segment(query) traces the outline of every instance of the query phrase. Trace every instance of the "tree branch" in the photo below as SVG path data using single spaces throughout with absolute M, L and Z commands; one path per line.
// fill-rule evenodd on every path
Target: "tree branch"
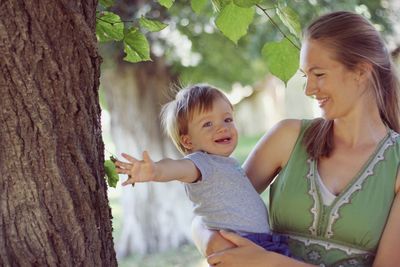
M 259 9 L 263 11 L 263 12 L 268 18 L 271 22 L 278 30 L 284 37 L 284 38 L 288 39 L 291 44 L 296 48 L 299 50 L 300 50 L 300 47 L 295 44 L 281 29 L 268 13 L 266 8 L 264 8 L 258 4 L 255 5 L 259 8 Z

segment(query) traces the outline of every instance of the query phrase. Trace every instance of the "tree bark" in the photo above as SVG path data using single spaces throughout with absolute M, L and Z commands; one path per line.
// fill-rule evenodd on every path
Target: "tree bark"
M 95 12 L 98 1 L 42 0 L 6 0 L 0 2 L 0 108 L 0 214 L 0 266 L 117 266 L 113 247 L 111 213 L 108 203 L 103 165 L 103 143 L 101 137 L 100 112 L 98 96 L 100 58 L 97 52 L 95 34 Z
M 101 84 L 104 89 L 111 118 L 111 133 L 118 153 L 125 152 L 141 159 L 143 150 L 147 150 L 154 161 L 166 157 L 176 158 L 181 156 L 162 132 L 160 124 L 159 114 L 162 104 L 168 100 L 168 91 L 171 85 L 177 82 L 162 59 L 152 57 L 154 61 L 135 64 L 126 63 L 119 61 L 114 68 L 103 68 Z M 117 253 L 118 258 L 134 253 L 139 254 L 148 254 L 178 247 L 190 239 L 190 225 L 192 216 L 191 205 L 185 194 L 183 184 L 176 182 L 166 183 L 146 183 L 136 184 L 134 188 L 129 186 L 122 189 L 121 201 L 123 212 L 123 218 L 122 237 L 118 240 Z

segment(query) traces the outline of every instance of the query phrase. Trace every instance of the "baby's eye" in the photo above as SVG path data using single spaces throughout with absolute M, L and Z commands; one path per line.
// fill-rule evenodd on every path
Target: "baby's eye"
M 227 124 L 228 123 L 233 122 L 233 118 L 229 117 L 224 120 Z
M 210 122 L 205 122 L 202 127 L 208 127 L 212 126 L 212 123 Z
M 315 73 L 315 76 L 320 77 L 321 77 L 326 74 L 323 73 Z

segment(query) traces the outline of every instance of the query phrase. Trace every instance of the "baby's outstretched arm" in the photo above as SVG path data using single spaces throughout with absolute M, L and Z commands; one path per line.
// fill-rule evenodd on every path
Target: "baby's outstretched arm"
M 129 177 L 122 185 L 132 184 L 138 182 L 147 182 L 151 181 L 162 182 L 177 180 L 188 183 L 194 182 L 200 178 L 200 173 L 199 171 L 191 160 L 185 159 L 175 160 L 167 158 L 154 162 L 145 150 L 143 153 L 143 160 L 139 160 L 127 154 L 123 153 L 122 156 L 129 161 L 127 162 L 117 161 L 116 164 L 118 173 L 123 174 L 128 174 Z

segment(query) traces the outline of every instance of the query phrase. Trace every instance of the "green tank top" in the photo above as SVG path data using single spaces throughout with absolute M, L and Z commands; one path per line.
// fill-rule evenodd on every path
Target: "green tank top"
M 316 179 L 317 161 L 312 159 L 307 155 L 303 140 L 304 132 L 312 121 L 303 121 L 300 133 L 287 165 L 283 168 L 271 186 L 270 193 L 270 218 L 271 228 L 274 232 L 289 236 L 289 246 L 293 256 L 305 262 L 321 266 L 371 266 L 395 196 L 395 185 L 400 157 L 400 141 L 399 134 L 390 129 L 387 135 L 379 144 L 376 150 L 359 173 L 355 176 L 348 186 L 339 194 L 331 205 L 325 206 L 322 202 Z

